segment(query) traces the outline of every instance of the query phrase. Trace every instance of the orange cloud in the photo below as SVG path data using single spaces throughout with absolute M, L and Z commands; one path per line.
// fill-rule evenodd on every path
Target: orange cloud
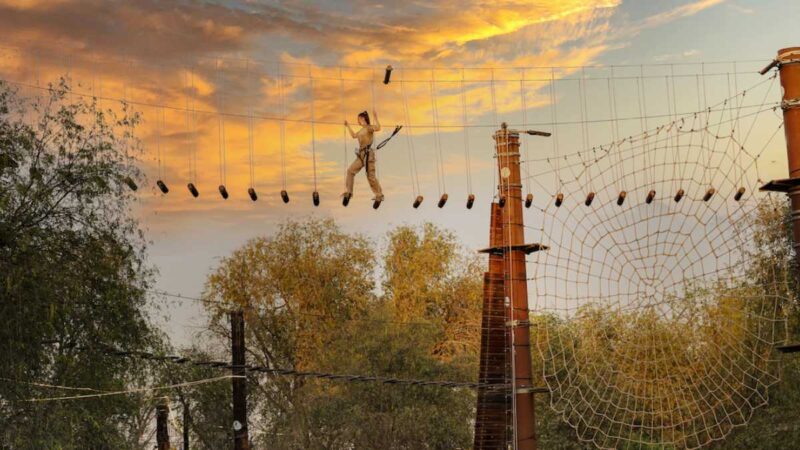
M 0 24 L 20 52 L 2 59 L 0 70 L 6 78 L 29 81 L 36 76 L 48 81 L 68 71 L 82 94 L 132 100 L 145 118 L 138 132 L 146 151 L 143 161 L 151 174 L 159 173 L 155 149 L 160 149 L 162 175 L 174 190 L 183 191 L 191 177 L 189 160 L 196 142 L 198 200 L 179 194 L 174 201 L 157 204 L 160 209 L 214 208 L 220 176 L 220 147 L 225 149 L 226 170 L 222 175 L 233 197 L 243 198 L 250 183 L 249 114 L 254 115 L 253 181 L 262 198 L 276 202 L 285 176 L 290 192 L 311 192 L 315 154 L 318 190 L 337 193 L 342 189 L 343 167 L 352 160 L 353 141 L 341 133 L 344 118 L 354 122 L 357 111 L 376 109 L 387 132 L 395 124 L 404 124 L 424 161 L 434 165 L 433 121 L 437 121 L 449 151 L 444 162 L 446 171 L 464 170 L 460 150 L 465 108 L 468 123 L 494 126 L 494 117 L 518 120 L 523 98 L 529 110 L 549 106 L 548 79 L 566 76 L 575 68 L 556 71 L 527 69 L 523 95 L 519 85 L 522 69 L 490 69 L 496 67 L 581 66 L 591 64 L 615 42 L 611 21 L 622 0 L 459 1 L 451 0 L 386 9 L 362 9 L 351 15 L 290 1 L 275 7 L 245 3 L 228 6 L 209 3 L 129 2 L 113 5 L 100 1 L 0 2 Z M 707 9 L 723 0 L 702 0 L 653 15 L 627 29 L 640 30 Z M 272 62 L 249 57 L 263 46 L 281 48 Z M 389 62 L 397 67 L 390 85 L 381 84 L 382 66 Z M 385 168 L 385 177 L 406 177 L 407 166 Z M 282 103 L 286 108 L 285 139 L 281 146 L 279 126 Z M 435 79 L 436 116 L 432 111 L 431 76 Z M 403 135 L 392 144 L 397 151 L 406 151 Z M 220 143 L 220 111 L 225 125 L 224 145 Z M 434 168 L 428 167 L 422 179 L 432 182 Z M 312 101 L 315 141 L 311 140 Z M 164 110 L 164 124 L 155 119 Z

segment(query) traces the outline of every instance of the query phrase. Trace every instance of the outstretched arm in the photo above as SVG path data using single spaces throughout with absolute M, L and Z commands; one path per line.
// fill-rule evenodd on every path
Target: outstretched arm
M 356 138 L 356 134 L 352 129 L 349 124 L 348 121 L 345 120 L 344 124 L 349 132 L 349 133 L 351 136 L 351 138 Z
M 381 130 L 381 126 L 376 112 L 373 109 L 373 115 L 375 123 L 372 127 L 373 131 L 376 132 Z

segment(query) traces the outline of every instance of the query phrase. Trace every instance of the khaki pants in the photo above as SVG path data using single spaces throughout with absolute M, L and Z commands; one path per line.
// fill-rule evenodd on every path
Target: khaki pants
M 376 176 L 376 160 L 375 151 L 371 149 L 369 150 L 363 150 L 359 151 L 359 156 L 349 167 L 347 171 L 346 184 L 346 193 L 353 194 L 354 176 L 363 168 L 366 163 L 367 167 L 367 178 L 370 186 L 376 198 L 382 200 L 383 198 L 382 190 Z

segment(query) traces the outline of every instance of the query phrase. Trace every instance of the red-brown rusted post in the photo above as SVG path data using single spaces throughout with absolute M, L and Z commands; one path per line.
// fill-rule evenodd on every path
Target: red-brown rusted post
M 513 370 L 512 393 L 515 412 L 514 417 L 514 439 L 518 450 L 536 450 L 535 419 L 530 344 L 529 314 L 528 303 L 522 188 L 520 168 L 519 132 L 507 129 L 505 125 L 494 134 L 499 176 L 499 195 L 507 200 L 503 209 L 503 237 L 506 298 L 510 300 L 507 326 L 511 328 L 510 339 L 511 357 Z
M 782 105 L 786 140 L 789 174 L 789 179 L 775 180 L 771 181 L 761 188 L 762 190 L 786 192 L 791 200 L 791 210 L 795 255 L 796 260 L 800 268 L 800 47 L 792 47 L 779 50 L 776 59 L 762 71 L 762 75 L 773 67 L 777 66 L 783 91 Z
M 507 450 L 512 441 L 512 427 L 511 390 L 509 384 L 511 373 L 509 339 L 509 330 L 506 326 L 505 288 L 504 277 L 504 257 L 502 251 L 491 249 L 501 249 L 503 244 L 503 210 L 498 203 L 492 203 L 489 238 L 490 248 L 483 251 L 489 254 L 488 271 L 484 273 L 483 290 L 483 304 L 481 334 L 481 342 L 474 441 L 473 450 Z
M 779 64 L 779 74 L 783 92 L 782 104 L 789 170 L 789 178 L 794 179 L 800 179 L 800 46 L 779 50 L 777 60 Z M 800 185 L 794 184 L 788 192 L 791 201 L 794 244 L 796 259 L 800 263 Z
M 520 167 L 519 140 L 520 131 L 511 130 L 504 124 L 494 135 L 499 177 L 497 201 L 491 205 L 490 247 L 479 251 L 489 254 L 489 271 L 484 274 L 484 301 L 481 342 L 481 357 L 474 448 L 478 450 L 500 449 L 505 450 L 512 446 L 516 450 L 533 450 L 537 448 L 533 395 L 537 390 L 533 384 L 530 345 L 530 328 L 527 291 L 526 255 L 548 248 L 542 244 L 524 244 L 523 200 Z M 550 133 L 528 130 L 522 132 L 534 136 L 550 136 Z

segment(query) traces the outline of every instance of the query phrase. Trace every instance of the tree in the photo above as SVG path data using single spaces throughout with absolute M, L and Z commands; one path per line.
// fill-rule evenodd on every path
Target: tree
M 480 317 L 480 287 L 475 258 L 465 257 L 453 235 L 428 224 L 419 229 L 400 227 L 388 234 L 382 296 L 375 292 L 375 274 L 378 259 L 374 244 L 361 236 L 344 233 L 331 219 L 284 223 L 273 236 L 254 239 L 225 259 L 208 280 L 205 294 L 212 317 L 209 328 L 221 341 L 227 339 L 227 310 L 244 306 L 250 363 L 300 370 L 410 378 L 471 380 L 475 379 Z M 280 449 L 320 448 L 329 449 L 368 448 L 412 449 L 421 448 L 468 448 L 471 442 L 471 422 L 475 400 L 472 392 L 431 387 L 405 387 L 265 375 L 251 378 L 251 438 L 265 447 Z
M 364 313 L 373 296 L 374 254 L 369 242 L 363 237 L 344 233 L 330 219 L 283 223 L 273 236 L 253 239 L 224 260 L 208 280 L 204 296 L 219 303 L 209 303 L 211 315 L 209 330 L 224 341 L 229 341 L 227 312 L 234 307 L 245 307 L 246 330 L 250 362 L 255 364 L 300 370 L 317 370 L 317 356 L 325 351 L 333 336 Z M 287 441 L 301 445 L 313 438 L 318 431 L 309 426 L 305 400 L 308 390 L 303 379 L 264 376 L 250 391 L 252 415 L 263 417 L 263 438 L 270 448 L 282 448 L 279 443 Z
M 134 165 L 135 144 L 131 134 L 139 118 L 122 104 L 121 115 L 99 108 L 94 101 L 71 100 L 68 86 L 63 82 L 50 88 L 42 99 L 27 102 L 5 84 L 0 84 L 0 286 L 0 314 L 7 325 L 0 327 L 0 440 L 13 449 L 106 449 L 134 448 L 142 438 L 148 422 L 142 418 L 143 398 L 118 396 L 100 399 L 34 403 L 22 401 L 28 398 L 66 395 L 67 390 L 37 386 L 31 382 L 55 385 L 89 387 L 100 390 L 116 390 L 145 382 L 151 375 L 149 369 L 127 359 L 109 358 L 97 344 L 101 343 L 131 349 L 160 345 L 163 337 L 150 326 L 145 309 L 152 272 L 144 263 L 145 245 L 136 221 L 129 214 L 133 198 L 128 185 L 141 177 Z

